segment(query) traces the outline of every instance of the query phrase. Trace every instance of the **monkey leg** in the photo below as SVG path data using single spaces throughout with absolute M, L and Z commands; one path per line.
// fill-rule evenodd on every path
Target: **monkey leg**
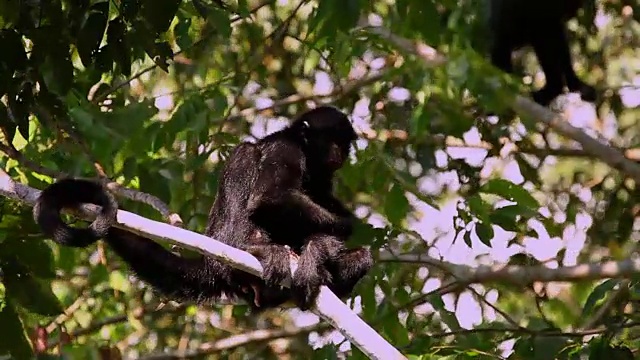
M 545 84 L 543 88 L 533 93 L 533 99 L 541 105 L 546 106 L 550 104 L 556 97 L 562 94 L 565 81 L 565 75 L 564 70 L 568 67 L 572 68 L 572 63 L 564 23 L 558 21 L 546 25 L 543 32 L 537 35 L 533 40 L 532 45 L 539 63 L 545 75 Z
M 298 266 L 292 278 L 291 291 L 296 305 L 302 310 L 308 310 L 313 304 L 321 286 L 331 284 L 332 280 L 332 276 L 325 266 L 329 260 L 336 256 L 343 247 L 342 241 L 338 238 L 327 235 L 314 235 L 308 238 L 299 257 Z
M 578 76 L 573 68 L 573 62 L 571 58 L 571 53 L 569 49 L 569 42 L 564 31 L 562 33 L 562 41 L 564 41 L 566 45 L 558 48 L 558 52 L 556 55 L 560 63 L 566 84 L 569 91 L 580 93 L 580 97 L 585 101 L 596 101 L 597 94 L 596 93 L 596 89 L 592 86 L 587 84 L 578 78 Z
M 496 67 L 507 73 L 513 73 L 512 56 L 513 47 L 505 41 L 500 40 L 496 39 L 490 51 L 491 63 Z

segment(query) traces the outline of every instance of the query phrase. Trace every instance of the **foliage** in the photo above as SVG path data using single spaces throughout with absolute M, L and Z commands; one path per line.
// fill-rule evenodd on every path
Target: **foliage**
M 60 173 L 80 177 L 108 176 L 122 185 L 159 197 L 181 216 L 187 228 L 202 232 L 214 196 L 220 169 L 229 150 L 241 140 L 271 132 L 289 118 L 314 103 L 329 102 L 350 113 L 363 136 L 353 162 L 341 170 L 336 192 L 363 218 L 352 243 L 369 244 L 378 252 L 427 255 L 454 263 L 564 266 L 630 257 L 638 237 L 638 184 L 590 157 L 572 143 L 507 112 L 513 94 L 528 89 L 489 66 L 484 57 L 488 40 L 482 27 L 485 2 L 458 0 L 189 1 L 165 0 L 79 0 L 22 1 L 0 0 L 0 147 L 2 168 L 15 180 L 41 189 Z M 268 312 L 258 317 L 246 316 L 246 305 L 158 305 L 165 301 L 128 273 L 126 266 L 103 244 L 84 250 L 57 247 L 42 237 L 29 208 L 0 196 L 0 353 L 19 359 L 60 353 L 68 359 L 134 357 L 160 352 L 193 351 L 200 356 L 216 352 L 221 357 L 279 358 L 285 352 L 296 358 L 364 357 L 355 347 L 344 346 L 339 339 L 325 344 L 307 333 L 334 334 L 327 327 L 291 329 L 309 322 L 297 310 Z M 453 274 L 424 262 L 387 261 L 381 261 L 357 287 L 354 307 L 367 322 L 411 359 L 460 358 L 568 359 L 609 357 L 625 359 L 638 350 L 637 280 L 595 278 L 558 285 L 545 278 L 528 284 L 498 280 L 475 285 L 455 284 Z M 603 95 L 592 111 L 563 97 L 569 122 L 633 155 L 638 142 L 639 5 L 623 1 L 596 1 L 601 20 L 593 27 L 587 11 L 569 24 L 581 77 L 599 87 Z M 361 18 L 375 13 L 393 34 L 431 45 L 449 58 L 446 65 L 430 68 L 381 37 L 357 27 Z M 123 208 L 160 221 L 154 208 L 120 199 Z M 523 72 L 534 74 L 539 70 L 530 52 L 522 53 Z M 277 335 L 250 337 L 255 329 L 267 329 Z M 221 340 L 243 334 L 248 336 L 237 343 Z M 499 121 L 479 115 L 501 113 Z M 540 77 L 524 77 L 540 87 Z

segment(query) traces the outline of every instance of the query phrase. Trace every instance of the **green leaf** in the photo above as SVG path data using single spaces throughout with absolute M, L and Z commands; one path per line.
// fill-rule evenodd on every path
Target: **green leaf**
M 489 224 L 482 222 L 480 222 L 475 225 L 476 234 L 481 242 L 487 246 L 491 247 L 491 239 L 493 239 L 494 233 L 493 228 L 492 230 L 491 224 Z
M 437 295 L 432 295 L 428 297 L 430 303 L 438 313 L 443 321 L 451 330 L 455 331 L 462 329 L 454 313 L 449 311 L 445 309 L 444 301 L 443 301 L 441 296 Z
M 376 302 L 376 298 L 375 287 L 373 284 L 363 284 L 360 288 L 359 294 L 361 298 L 361 302 L 363 314 L 364 318 L 369 319 L 375 319 L 378 311 L 378 306 Z M 364 283 L 369 279 L 363 279 Z M 372 276 L 371 272 L 368 276 Z M 371 285 L 367 287 L 366 285 Z
M 528 207 L 532 209 L 537 209 L 541 206 L 536 199 L 526 190 L 521 186 L 515 184 L 507 180 L 501 179 L 492 179 L 480 187 L 479 191 L 485 193 L 494 194 L 502 197 L 507 200 L 515 202 L 522 206 Z
M 385 206 L 385 214 L 387 218 L 392 224 L 397 225 L 401 223 L 405 219 L 410 208 L 410 204 L 405 195 L 402 187 L 396 184 L 393 184 L 389 193 L 386 197 Z
M 619 284 L 620 280 L 618 279 L 608 279 L 603 282 L 594 288 L 594 289 L 588 296 L 582 311 L 581 317 L 585 318 L 591 315 L 597 304 L 604 300 L 606 298 L 606 294 L 610 292 L 613 288 Z
M 533 352 L 535 355 L 530 358 L 537 360 L 542 360 L 555 359 L 558 357 L 556 355 L 567 345 L 568 341 L 567 337 L 554 336 L 538 336 L 533 338 Z
M 152 36 L 157 36 L 167 31 L 179 7 L 181 0 L 142 0 L 142 6 L 139 14 L 151 25 Z
M 49 55 L 41 67 L 45 81 L 49 89 L 59 95 L 66 95 L 71 88 L 74 80 L 73 77 L 74 68 L 71 59 L 71 55 L 67 44 L 60 41 L 55 48 L 50 48 Z
M 492 209 L 490 205 L 483 200 L 477 193 L 467 198 L 467 203 L 472 213 L 476 216 L 483 222 L 489 222 L 490 217 Z
M 1 311 L 7 306 L 6 295 L 6 288 L 3 283 L 0 282 L 0 311 Z
M 112 288 L 119 291 L 126 293 L 131 289 L 131 285 L 126 276 L 122 271 L 113 271 L 109 273 L 109 283 Z
M 87 18 L 81 29 L 77 43 L 77 47 L 78 53 L 82 62 L 85 67 L 89 67 L 92 63 L 95 55 L 98 50 L 106 29 L 109 11 L 109 1 L 102 1 L 93 4 L 90 8 L 88 17 Z
M 63 308 L 57 298 L 53 293 L 49 284 L 34 277 L 26 271 L 25 267 L 14 261 L 8 261 L 6 266 L 3 267 L 7 298 L 22 306 L 28 310 L 35 313 L 46 316 L 50 316 L 57 315 L 63 312 Z
M 495 209 L 490 215 L 490 222 L 494 224 L 503 228 L 504 230 L 516 232 L 517 230 L 517 225 L 516 218 L 520 213 L 519 209 L 524 209 L 518 205 L 508 205 L 503 207 Z
M 398 0 L 396 3 L 396 10 L 400 19 L 404 21 L 398 21 L 393 23 L 401 25 L 406 30 L 402 32 L 406 32 L 418 30 L 425 42 L 431 44 L 436 44 L 440 42 L 440 36 L 443 30 L 441 24 L 442 23 L 440 14 L 436 8 L 436 6 L 432 0 L 423 0 L 419 1 L 411 0 Z
M 62 271 L 68 273 L 73 271 L 76 265 L 76 258 L 79 253 L 76 249 L 68 247 L 62 246 L 56 246 L 55 249 L 57 252 L 56 267 Z
M 0 102 L 0 128 L 5 130 L 8 138 L 7 140 L 11 142 L 13 141 L 16 132 L 17 126 L 10 119 L 8 115 L 7 109 L 3 102 Z
M 109 280 L 110 276 L 109 270 L 107 268 L 104 264 L 99 264 L 92 268 L 88 278 L 90 284 L 93 286 L 103 283 Z
M 107 34 L 107 42 L 109 45 L 112 53 L 112 57 L 116 62 L 122 74 L 128 77 L 131 73 L 131 52 L 127 37 L 127 28 L 122 17 L 117 17 L 108 23 Z
M 192 47 L 193 41 L 189 33 L 190 28 L 192 24 L 192 19 L 188 17 L 179 16 L 179 21 L 174 28 L 174 34 L 176 38 L 176 42 L 180 49 L 186 49 Z
M 466 230 L 462 230 L 464 231 L 463 238 L 464 241 L 466 245 L 470 248 L 472 248 L 472 245 L 471 232 Z
M 23 325 L 14 307 L 9 302 L 0 312 L 0 335 L 0 354 L 4 354 L 8 353 L 12 355 L 14 359 L 32 359 L 34 355 L 32 348 L 24 331 Z
M 337 354 L 339 353 L 338 349 L 336 345 L 332 343 L 329 343 L 321 348 L 314 351 L 314 357 L 316 357 L 320 359 L 333 360 L 337 360 L 338 358 Z
M 403 347 L 409 344 L 409 334 L 405 326 L 400 323 L 397 312 L 389 311 L 384 318 L 383 325 L 384 331 L 387 336 L 396 347 Z
M 29 140 L 29 116 L 30 112 L 29 110 L 33 102 L 33 95 L 30 83 L 20 81 L 23 79 L 15 79 L 9 91 L 8 98 L 8 107 L 11 111 L 14 121 L 17 125 L 17 129 L 20 134 L 25 140 Z
M 341 11 L 334 13 L 334 18 L 337 20 L 338 28 L 341 32 L 347 32 L 356 26 L 361 12 L 361 6 L 367 3 L 359 0 L 342 0 L 341 3 Z
M 229 16 L 227 12 L 218 8 L 212 8 L 207 17 L 208 23 L 215 24 L 215 34 L 221 37 L 226 38 L 230 37 L 232 32 L 231 24 Z
M 40 278 L 50 279 L 55 278 L 55 263 L 51 249 L 49 245 L 43 241 L 34 241 L 31 239 L 16 238 L 15 236 L 9 236 L 0 246 L 0 258 L 12 258 L 17 260 L 24 266 L 27 271 Z
M 0 28 L 4 28 L 9 27 L 16 24 L 19 20 L 20 14 L 20 2 L 16 1 L 6 0 L 0 0 Z

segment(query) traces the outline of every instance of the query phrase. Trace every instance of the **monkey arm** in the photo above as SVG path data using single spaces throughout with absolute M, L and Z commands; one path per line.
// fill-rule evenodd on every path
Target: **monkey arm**
M 283 191 L 276 191 L 262 195 L 258 195 L 249 203 L 248 210 L 251 218 L 257 220 L 258 224 L 262 222 L 260 219 L 264 217 L 273 217 L 275 213 L 289 221 L 295 221 L 301 224 L 307 224 L 306 228 L 316 229 L 316 231 L 330 233 L 332 234 L 345 232 L 349 226 L 350 221 L 338 217 L 333 214 L 311 200 L 309 197 L 299 190 L 295 189 L 290 189 Z
M 262 161 L 255 185 L 252 187 L 247 206 L 249 217 L 260 224 L 264 224 L 264 219 L 271 219 L 277 216 L 303 224 L 305 229 L 312 230 L 308 232 L 343 233 L 350 224 L 315 202 L 302 191 L 302 181 L 304 166 L 303 155 L 293 149 L 282 149 L 276 154 L 265 156 Z
M 341 217 L 348 218 L 355 218 L 354 214 L 350 210 L 346 208 L 342 202 L 331 194 L 327 194 L 323 200 L 324 203 L 322 205 L 331 212 L 336 215 Z

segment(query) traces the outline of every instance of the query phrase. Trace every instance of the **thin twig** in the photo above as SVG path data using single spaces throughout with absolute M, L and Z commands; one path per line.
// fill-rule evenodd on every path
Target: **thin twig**
M 258 342 L 264 342 L 281 338 L 298 336 L 316 331 L 323 331 L 330 327 L 326 324 L 320 323 L 312 325 L 298 328 L 286 329 L 264 329 L 251 331 L 231 336 L 214 341 L 201 344 L 197 349 L 180 351 L 171 353 L 157 354 L 141 357 L 140 360 L 171 360 L 196 358 L 236 348 Z
M 630 278 L 640 274 L 640 258 L 630 258 L 619 261 L 610 261 L 582 264 L 552 269 L 543 265 L 533 266 L 507 265 L 496 265 L 490 266 L 482 265 L 475 268 L 470 266 L 454 264 L 422 254 L 408 254 L 396 255 L 386 252 L 379 254 L 379 261 L 388 262 L 397 262 L 421 264 L 439 269 L 452 275 L 461 284 L 466 285 L 474 283 L 481 283 L 500 282 L 516 284 L 529 284 L 535 282 L 566 281 L 595 280 L 609 278 Z

